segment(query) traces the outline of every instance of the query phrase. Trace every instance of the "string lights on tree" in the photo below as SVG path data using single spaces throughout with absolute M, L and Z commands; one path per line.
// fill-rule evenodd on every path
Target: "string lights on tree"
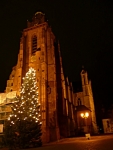
M 18 140 L 22 139 L 21 140 L 20 144 L 21 143 L 19 147 L 23 148 L 27 147 L 30 143 L 35 144 L 35 148 L 36 147 L 36 143 L 41 143 L 40 137 L 41 135 L 41 120 L 40 107 L 40 103 L 38 97 L 38 90 L 36 76 L 36 71 L 32 68 L 30 68 L 23 79 L 23 83 L 20 90 L 20 95 L 16 97 L 16 101 L 12 104 L 11 109 L 12 107 L 12 113 L 8 118 L 8 120 L 6 124 L 11 127 L 14 132 L 14 133 L 18 133 Z

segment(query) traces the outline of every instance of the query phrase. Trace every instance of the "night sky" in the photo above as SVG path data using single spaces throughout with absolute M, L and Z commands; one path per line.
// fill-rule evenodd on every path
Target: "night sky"
M 105 103 L 109 106 L 113 101 L 113 39 L 113 2 L 101 0 L 96 0 L 92 3 L 91 0 L 70 0 L 67 2 L 63 0 L 16 0 L 5 0 L 0 3 L 0 71 L 0 92 L 4 91 L 6 85 L 6 81 L 9 77 L 13 66 L 16 65 L 19 48 L 20 38 L 22 34 L 23 29 L 26 28 L 27 20 L 30 21 L 35 12 L 41 11 L 45 14 L 48 21 L 51 26 L 54 33 L 59 41 L 60 41 L 63 64 L 65 74 L 69 76 L 70 81 L 80 81 L 80 72 L 83 64 L 87 71 L 88 71 L 89 77 L 92 81 L 92 85 L 95 101 L 97 108 Z

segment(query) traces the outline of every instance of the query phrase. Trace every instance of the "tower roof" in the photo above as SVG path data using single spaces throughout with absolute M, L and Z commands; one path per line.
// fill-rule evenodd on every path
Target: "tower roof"
M 40 14 L 43 15 L 45 14 L 41 12 L 37 12 L 36 11 L 35 16 Z
M 32 20 L 32 22 L 27 21 L 29 22 L 27 22 L 27 26 L 30 27 L 40 24 L 44 23 L 45 21 L 45 14 L 41 12 L 37 12 L 33 15 Z
M 83 74 L 87 72 L 88 71 L 86 71 L 84 66 L 82 66 L 81 74 Z
M 45 15 L 41 12 L 36 12 L 33 17 L 32 20 L 33 23 L 34 21 L 34 24 L 40 24 L 45 22 Z

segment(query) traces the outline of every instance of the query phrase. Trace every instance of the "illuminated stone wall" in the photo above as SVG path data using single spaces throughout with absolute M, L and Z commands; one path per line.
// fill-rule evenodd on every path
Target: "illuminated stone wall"
M 92 133 L 96 133 L 94 134 L 98 133 L 96 118 L 95 111 L 95 107 L 94 102 L 92 89 L 91 82 L 92 81 L 88 80 L 88 75 L 86 70 L 85 72 L 84 68 L 81 72 L 82 89 L 82 92 L 74 93 L 74 97 L 75 103 L 76 106 L 81 105 L 83 105 L 90 109 L 91 111 L 92 127 Z

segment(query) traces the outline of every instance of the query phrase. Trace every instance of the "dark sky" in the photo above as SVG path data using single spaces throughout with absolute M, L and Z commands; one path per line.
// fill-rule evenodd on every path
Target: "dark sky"
M 80 73 L 82 65 L 84 65 L 87 71 L 92 82 L 93 91 L 96 104 L 100 105 L 105 103 L 109 104 L 113 103 L 113 2 L 106 0 L 96 0 L 92 2 L 89 0 L 70 0 L 67 2 L 64 0 L 18 0 L 5 0 L 0 3 L 0 71 L 0 92 L 4 91 L 6 84 L 6 80 L 8 79 L 11 72 L 12 68 L 16 63 L 19 50 L 19 44 L 22 31 L 26 26 L 27 19 L 30 20 L 35 12 L 42 11 L 46 16 L 51 26 L 53 31 L 60 42 L 61 48 L 61 52 L 63 60 L 63 64 L 66 75 L 68 75 L 71 81 L 77 81 L 80 77 Z

